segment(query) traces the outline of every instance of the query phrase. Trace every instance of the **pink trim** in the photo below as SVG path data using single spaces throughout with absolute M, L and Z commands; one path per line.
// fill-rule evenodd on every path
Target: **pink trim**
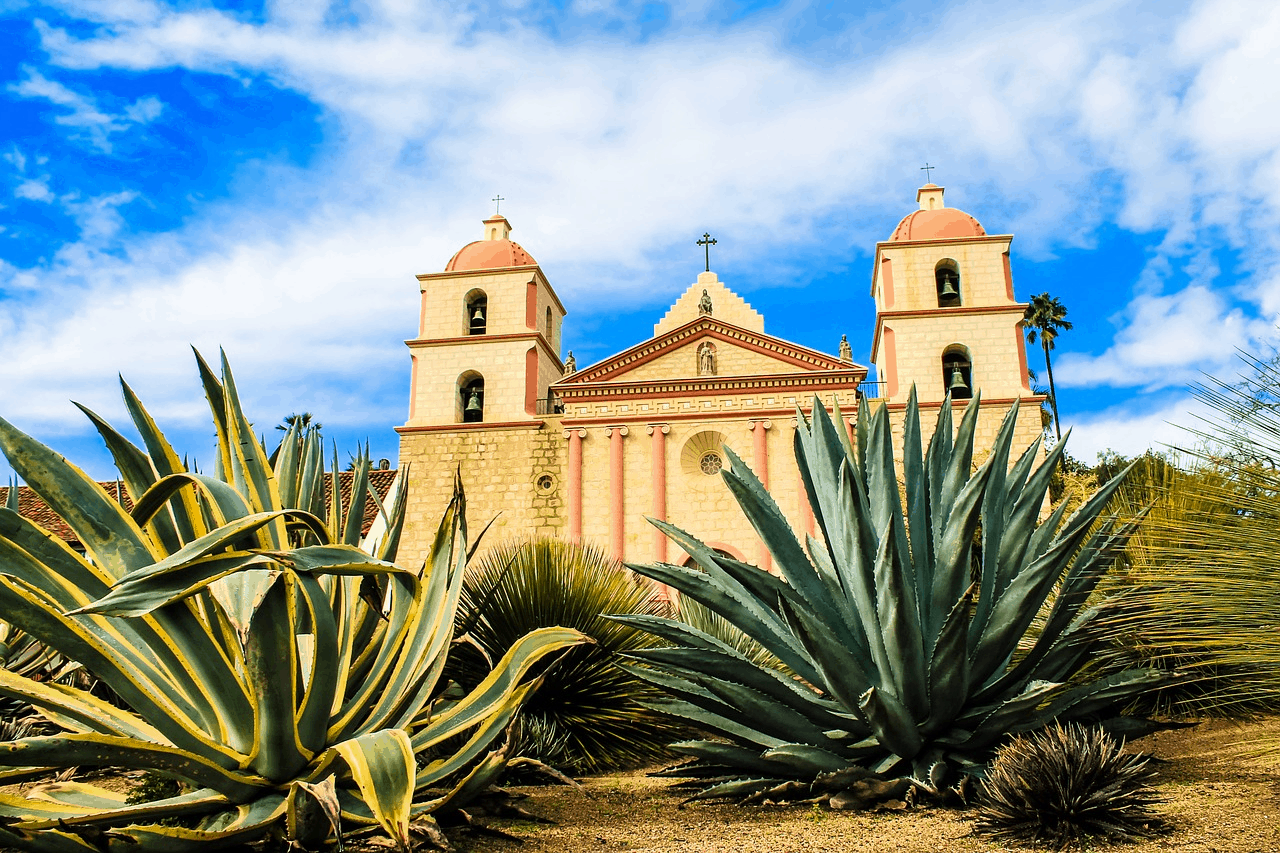
M 539 388 L 538 375 L 538 351 L 536 346 L 531 348 L 526 352 L 525 374 L 525 410 L 528 415 L 536 415 Z
M 897 397 L 898 391 L 898 383 L 896 359 L 895 333 L 892 328 L 884 327 L 883 332 L 884 356 L 885 374 L 884 381 L 886 382 L 887 394 L 889 398 Z
M 768 421 L 756 420 L 749 425 L 753 435 L 753 460 L 754 472 L 766 489 L 769 489 L 769 473 L 767 431 L 771 425 Z M 757 565 L 767 571 L 772 571 L 772 557 L 764 541 L 760 539 L 757 549 Z
M 625 500 L 623 474 L 624 453 L 623 438 L 626 433 L 626 427 L 616 426 L 608 429 L 610 444 L 610 543 L 612 554 L 619 561 L 625 560 Z
M 418 389 L 418 360 L 416 356 L 411 355 L 411 389 L 408 418 L 412 420 L 415 414 L 417 393 Z
M 666 436 L 670 429 L 666 424 L 650 425 L 649 430 L 652 435 L 651 453 L 652 483 L 652 514 L 655 519 L 665 521 L 667 517 L 666 482 Z M 653 530 L 655 559 L 660 562 L 666 562 L 668 558 L 668 538 L 657 528 Z
M 1007 251 L 1002 253 L 1003 269 L 1006 283 L 1007 295 L 1010 301 L 1016 301 L 1013 285 L 1011 266 L 1010 253 Z
M 894 289 L 891 258 L 884 258 L 881 262 L 882 274 L 881 272 L 882 291 L 884 299 L 883 309 L 887 310 L 892 308 L 894 304 Z
M 1021 382 L 1023 389 L 1027 391 L 1031 391 L 1028 369 L 1026 346 L 1024 335 L 1024 323 L 1020 320 L 1015 327 L 1015 334 L 1017 339 L 1016 348 L 1018 353 Z
M 397 433 L 402 434 L 437 432 L 459 432 L 514 429 L 540 429 L 546 421 L 540 420 L 530 421 L 457 423 L 434 425 L 398 426 L 393 428 Z
M 585 436 L 586 430 L 569 430 L 567 434 L 569 440 L 568 457 L 568 514 L 569 540 L 575 543 L 582 542 L 582 440 Z
M 526 302 L 526 325 L 529 329 L 537 331 L 537 285 L 536 280 L 532 280 L 527 283 Z
M 425 333 L 428 303 L 428 295 L 424 290 L 421 295 L 419 338 Z

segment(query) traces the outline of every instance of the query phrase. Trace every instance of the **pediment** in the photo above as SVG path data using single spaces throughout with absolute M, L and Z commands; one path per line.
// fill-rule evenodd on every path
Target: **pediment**
M 866 368 L 779 338 L 729 324 L 711 317 L 701 317 L 579 371 L 557 382 L 555 387 L 567 390 L 596 383 L 666 383 L 683 380 L 715 380 L 838 371 L 865 376 Z M 704 348 L 711 350 L 710 372 L 703 360 Z

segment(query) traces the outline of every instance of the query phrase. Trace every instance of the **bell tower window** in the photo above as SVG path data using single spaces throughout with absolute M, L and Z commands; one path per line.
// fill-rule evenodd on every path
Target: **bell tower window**
M 487 295 L 482 290 L 473 290 L 467 296 L 465 302 L 465 327 L 468 335 L 484 335 L 487 331 Z
M 960 345 L 953 345 L 944 352 L 942 358 L 942 378 L 944 391 L 950 393 L 952 400 L 970 399 L 973 395 L 972 364 L 968 350 Z
M 961 284 L 958 266 L 954 260 L 944 259 L 935 266 L 935 279 L 938 307 L 958 307 L 962 304 L 961 299 Z
M 548 342 L 552 342 L 553 317 L 552 310 L 549 306 L 546 308 L 545 319 L 545 336 Z
M 459 378 L 458 382 L 457 405 L 457 421 L 464 423 L 476 423 L 483 422 L 484 404 L 484 378 L 473 372 L 468 372 Z

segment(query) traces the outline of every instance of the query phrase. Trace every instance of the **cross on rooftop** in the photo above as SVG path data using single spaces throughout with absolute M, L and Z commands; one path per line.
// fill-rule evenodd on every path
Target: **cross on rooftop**
M 498 215 L 500 211 L 500 201 L 505 200 L 502 196 L 498 195 L 491 200 L 495 201 L 495 215 Z
M 931 182 L 931 170 L 935 169 L 936 167 L 929 165 L 926 160 L 925 166 L 921 167 L 921 171 L 926 171 L 926 183 Z
M 704 232 L 703 238 L 697 241 L 697 245 L 704 247 L 705 261 L 705 271 L 709 271 L 709 246 L 717 243 L 716 239 L 712 238 L 709 232 Z

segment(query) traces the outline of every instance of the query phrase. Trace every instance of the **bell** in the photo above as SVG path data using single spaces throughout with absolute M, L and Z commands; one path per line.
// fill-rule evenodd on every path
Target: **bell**
M 957 298 L 959 294 L 951 278 L 951 275 L 948 271 L 944 276 L 942 287 L 940 291 L 939 296 L 944 299 L 950 299 Z
M 965 382 L 958 364 L 953 364 L 951 375 L 948 387 L 948 392 L 954 392 L 959 390 L 968 391 L 968 386 Z
M 483 308 L 477 307 L 472 317 L 472 323 L 483 323 L 485 319 Z
M 482 408 L 478 392 L 472 391 L 465 409 L 466 413 L 482 413 Z

